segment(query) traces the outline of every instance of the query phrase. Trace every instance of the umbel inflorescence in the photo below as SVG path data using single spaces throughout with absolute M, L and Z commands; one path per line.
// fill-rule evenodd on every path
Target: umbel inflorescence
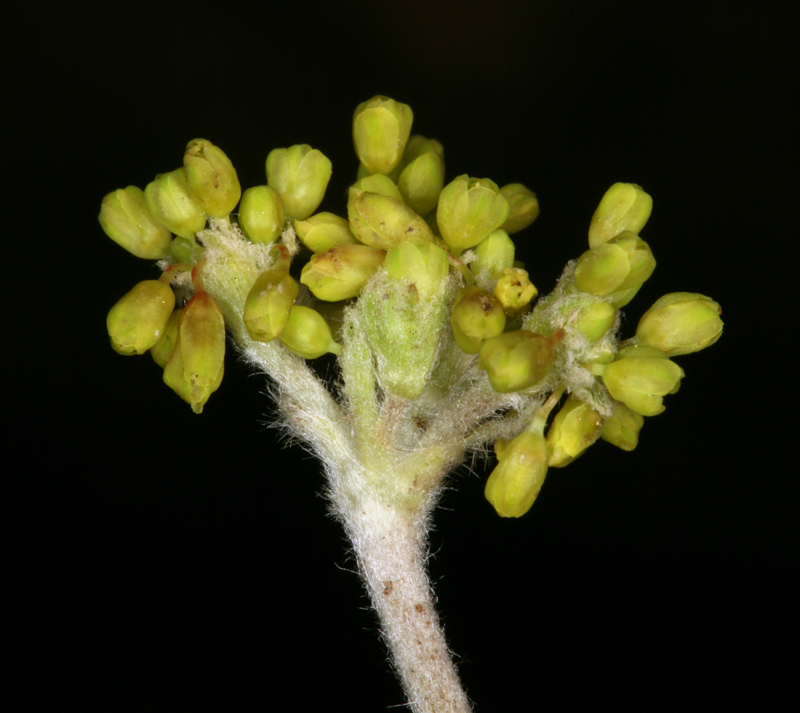
M 181 168 L 157 176 L 144 190 L 131 186 L 106 195 L 98 218 L 106 234 L 135 256 L 158 261 L 162 277 L 139 283 L 112 308 L 106 321 L 113 348 L 121 354 L 150 354 L 163 371 L 164 381 L 199 414 L 222 381 L 226 328 L 246 354 L 254 343 L 287 357 L 264 369 L 285 389 L 292 390 L 276 364 L 337 354 L 344 378 L 336 394 L 354 449 L 379 460 L 381 449 L 399 454 L 434 453 L 443 465 L 458 459 L 467 450 L 494 444 L 499 463 L 488 479 L 485 495 L 502 516 L 521 516 L 531 507 L 549 467 L 566 466 L 600 438 L 628 451 L 636 447 L 644 418 L 663 412 L 663 397 L 677 391 L 685 371 L 671 359 L 713 345 L 722 332 L 719 304 L 700 294 L 681 292 L 665 295 L 644 313 L 632 338 L 619 341 L 619 310 L 629 303 L 656 267 L 650 247 L 639 235 L 651 214 L 652 198 L 635 184 L 615 183 L 603 197 L 589 225 L 589 249 L 567 266 L 553 294 L 539 299 L 510 238 L 534 222 L 540 210 L 535 194 L 519 183 L 498 187 L 492 180 L 461 175 L 446 183 L 442 144 L 411 133 L 411 108 L 379 95 L 356 108 L 352 134 L 360 167 L 349 193 L 345 216 L 317 212 L 332 172 L 331 161 L 306 144 L 273 150 L 266 159 L 266 184 L 241 190 L 235 169 L 221 149 L 202 138 L 188 143 Z

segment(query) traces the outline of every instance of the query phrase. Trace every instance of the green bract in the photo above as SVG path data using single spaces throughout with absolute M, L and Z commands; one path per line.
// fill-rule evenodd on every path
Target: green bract
M 302 220 L 313 214 L 322 201 L 332 173 L 332 166 L 330 160 L 318 150 L 306 144 L 292 146 L 287 149 L 274 149 L 268 156 L 266 162 L 267 183 L 282 197 L 286 217 L 295 220 Z
M 721 310 L 720 305 L 707 297 L 694 293 L 679 292 L 663 296 L 642 316 L 636 331 L 637 343 L 658 348 L 669 356 L 676 356 L 700 351 L 716 342 L 722 334 L 723 323 L 720 318 Z
M 170 231 L 158 222 L 147 209 L 144 192 L 136 186 L 129 186 L 107 195 L 103 200 L 98 218 L 105 233 L 119 245 L 137 257 L 153 260 L 161 259 L 167 256 L 172 238 Z

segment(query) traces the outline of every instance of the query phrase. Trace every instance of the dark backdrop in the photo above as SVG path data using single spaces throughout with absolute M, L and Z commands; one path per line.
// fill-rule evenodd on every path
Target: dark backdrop
M 275 147 L 307 142 L 330 157 L 335 170 L 323 208 L 341 213 L 356 167 L 349 127 L 355 105 L 379 92 L 412 105 L 415 130 L 445 145 L 448 179 L 462 173 L 529 185 L 540 197 L 542 217 L 520 237 L 519 253 L 543 294 L 551 289 L 565 262 L 585 250 L 588 221 L 603 191 L 616 180 L 640 183 L 656 203 L 645 233 L 658 261 L 657 271 L 625 313 L 630 334 L 642 312 L 663 292 L 701 291 L 723 304 L 726 334 L 711 350 L 679 359 L 688 376 L 663 415 L 647 420 L 638 450 L 627 455 L 602 442 L 565 470 L 553 470 L 533 510 L 518 522 L 498 519 L 481 494 L 490 463 L 459 469 L 436 517 L 430 564 L 450 642 L 477 710 L 604 706 L 728 705 L 756 695 L 767 705 L 789 678 L 796 630 L 797 486 L 790 429 L 796 430 L 790 335 L 794 321 L 792 176 L 788 172 L 788 23 L 765 12 L 739 14 L 726 3 L 543 2 L 375 3 L 345 0 L 323 10 L 149 5 L 113 5 L 91 15 L 68 5 L 21 20 L 8 34 L 11 132 L 6 136 L 5 311 L 7 474 L 6 525 L 14 679 L 33 709 L 45 699 L 112 710 L 147 701 L 179 708 L 205 699 L 231 710 L 380 710 L 402 702 L 338 524 L 327 517 L 318 464 L 299 448 L 281 450 L 263 380 L 229 356 L 223 385 L 199 417 L 166 388 L 150 358 L 122 358 L 108 348 L 104 314 L 123 293 L 155 271 L 106 239 L 95 220 L 104 194 L 179 166 L 185 142 L 200 135 L 225 148 L 245 187 L 264 182 L 264 158 Z

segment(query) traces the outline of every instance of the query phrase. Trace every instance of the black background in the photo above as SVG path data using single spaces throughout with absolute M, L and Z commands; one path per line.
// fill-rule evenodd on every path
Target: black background
M 722 303 L 726 334 L 711 350 L 678 359 L 688 375 L 663 414 L 646 422 L 638 450 L 627 455 L 602 442 L 565 470 L 552 470 L 533 511 L 519 521 L 501 521 L 482 497 L 488 463 L 476 462 L 456 472 L 435 519 L 430 567 L 445 624 L 466 688 L 480 711 L 589 706 L 728 705 L 754 697 L 774 709 L 796 670 L 798 530 L 794 387 L 794 178 L 787 159 L 796 131 L 788 125 L 789 24 L 776 15 L 740 13 L 727 3 L 541 2 L 379 3 L 346 0 L 323 8 L 246 10 L 233 2 L 207 11 L 196 5 L 114 5 L 97 14 L 64 5 L 35 16 L 15 16 L 6 45 L 8 74 L 4 242 L 6 466 L 5 533 L 15 687 L 34 709 L 46 700 L 113 710 L 148 702 L 179 707 L 204 700 L 231 710 L 379 710 L 402 703 L 339 525 L 327 516 L 318 464 L 298 446 L 282 451 L 262 377 L 246 370 L 230 351 L 224 383 L 199 417 L 168 390 L 150 358 L 122 358 L 109 349 L 103 321 L 111 304 L 155 269 L 121 250 L 104 236 L 96 220 L 102 196 L 119 186 L 140 185 L 180 164 L 185 142 L 199 135 L 220 144 L 236 165 L 243 187 L 264 183 L 264 159 L 271 148 L 307 142 L 331 158 L 335 170 L 323 208 L 343 213 L 346 189 L 357 167 L 349 131 L 355 105 L 380 92 L 413 106 L 414 131 L 444 142 L 448 180 L 461 173 L 526 184 L 538 193 L 543 214 L 518 240 L 518 252 L 543 294 L 552 288 L 565 262 L 585 250 L 588 221 L 603 191 L 616 180 L 640 183 L 655 199 L 653 215 L 643 234 L 658 260 L 658 270 L 627 309 L 627 334 L 657 296 L 679 290 L 703 292 Z

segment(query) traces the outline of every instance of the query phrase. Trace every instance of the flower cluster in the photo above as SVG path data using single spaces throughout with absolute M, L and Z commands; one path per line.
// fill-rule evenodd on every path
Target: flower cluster
M 499 461 L 486 484 L 486 496 L 501 516 L 519 517 L 531 507 L 549 467 L 566 466 L 600 438 L 628 451 L 635 449 L 644 418 L 664 411 L 663 397 L 676 392 L 685 373 L 671 358 L 711 346 L 721 336 L 720 306 L 704 295 L 680 292 L 663 296 L 642 316 L 633 338 L 618 340 L 619 310 L 631 301 L 657 265 L 649 246 L 640 236 L 652 210 L 652 198 L 635 184 L 615 183 L 603 197 L 589 225 L 589 249 L 567 267 L 555 291 L 542 299 L 516 255 L 512 236 L 535 222 L 540 209 L 535 193 L 518 183 L 500 187 L 489 179 L 461 175 L 446 183 L 443 146 L 436 140 L 410 135 L 414 117 L 410 107 L 380 95 L 358 106 L 353 119 L 353 142 L 361 166 L 348 194 L 346 217 L 317 211 L 331 177 L 332 163 L 318 150 L 304 144 L 273 150 L 266 159 L 266 184 L 242 191 L 234 167 L 222 150 L 202 138 L 188 143 L 181 168 L 159 176 L 143 190 L 131 186 L 105 196 L 99 219 L 106 234 L 134 255 L 161 262 L 162 278 L 139 283 L 110 310 L 107 324 L 113 348 L 124 355 L 150 353 L 163 370 L 164 381 L 199 414 L 223 376 L 226 325 L 236 344 L 262 343 L 304 359 L 356 353 L 356 344 L 367 344 L 360 377 L 345 376 L 345 407 L 357 412 L 370 398 L 418 427 L 413 437 L 394 429 L 405 453 L 417 446 L 432 449 L 430 432 L 463 442 L 463 450 L 493 444 Z M 551 420 L 550 416 L 566 393 L 567 397 Z

